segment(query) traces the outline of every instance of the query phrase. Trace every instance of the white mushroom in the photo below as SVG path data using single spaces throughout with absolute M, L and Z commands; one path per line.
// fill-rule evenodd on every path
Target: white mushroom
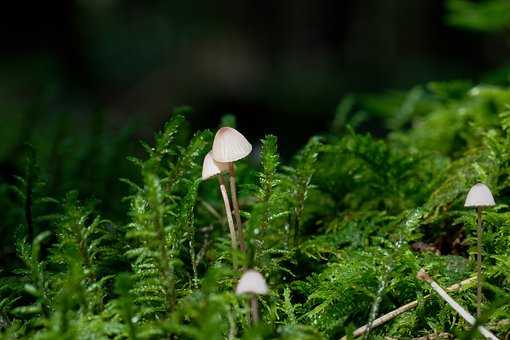
M 469 191 L 464 204 L 465 207 L 483 207 L 494 206 L 495 202 L 492 194 L 490 190 L 486 185 L 482 183 L 478 183 L 473 186 Z
M 263 295 L 268 294 L 269 290 L 266 282 L 262 274 L 254 270 L 247 270 L 242 276 L 237 285 L 236 290 L 236 295 L 244 295 L 246 294 L 250 296 L 250 306 L 252 322 L 255 323 L 259 321 L 259 316 L 257 298 L 258 295 Z
M 230 163 L 244 158 L 250 154 L 252 150 L 252 146 L 242 134 L 233 128 L 227 127 L 222 127 L 217 132 L 213 144 L 212 155 L 215 160 L 219 162 Z
M 215 161 L 212 156 L 212 152 L 209 152 L 205 157 L 203 162 L 202 175 L 202 179 L 205 180 L 209 179 L 209 178 L 220 174 L 223 172 L 227 172 L 228 170 L 228 164 Z
M 492 194 L 489 188 L 484 183 L 477 183 L 469 191 L 464 204 L 465 207 L 475 207 L 477 212 L 477 284 L 477 316 L 479 317 L 481 313 L 482 287 L 482 228 L 483 218 L 482 211 L 484 207 L 494 206 L 495 202 Z
M 237 295 L 247 294 L 245 293 L 251 294 L 264 295 L 268 293 L 269 291 L 268 287 L 264 278 L 260 273 L 254 270 L 247 270 L 242 276 L 238 283 L 236 290 Z
M 239 203 L 237 198 L 236 179 L 235 170 L 233 162 L 241 159 L 249 155 L 252 150 L 252 146 L 242 134 L 233 128 L 227 127 L 222 127 L 217 132 L 213 143 L 212 156 L 217 162 L 227 163 L 230 179 L 230 187 L 232 200 L 237 226 L 238 236 L 240 244 L 241 250 L 244 251 L 245 247 Z
M 218 175 L 220 190 L 224 203 L 230 234 L 233 251 L 237 249 L 237 240 L 236 233 L 233 221 L 231 208 L 226 189 L 224 180 L 221 173 L 228 171 L 228 165 L 224 163 L 218 162 L 213 159 L 211 151 L 205 157 L 203 162 L 202 175 L 202 179 L 205 180 Z

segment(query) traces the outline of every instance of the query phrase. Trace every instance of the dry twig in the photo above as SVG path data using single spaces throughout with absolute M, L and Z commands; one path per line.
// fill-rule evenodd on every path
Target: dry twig
M 370 328 L 372 329 L 381 325 L 393 319 L 399 315 L 414 308 L 418 305 L 418 300 L 415 300 L 398 308 L 374 320 Z M 451 286 L 446 289 L 448 292 L 452 292 L 462 290 L 473 285 L 476 281 L 476 277 L 472 277 L 455 284 Z M 368 325 L 364 325 L 354 331 L 353 336 L 358 337 L 362 335 L 367 331 Z M 340 339 L 345 340 L 348 338 L 345 336 Z M 423 298 L 428 298 L 432 295 L 427 295 Z

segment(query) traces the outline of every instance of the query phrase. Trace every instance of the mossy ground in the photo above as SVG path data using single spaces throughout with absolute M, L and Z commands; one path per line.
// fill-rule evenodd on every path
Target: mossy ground
M 371 316 L 378 316 L 418 298 L 418 307 L 371 331 L 371 338 L 409 338 L 442 333 L 457 337 L 470 337 L 470 328 L 451 308 L 431 292 L 431 288 L 414 277 L 423 266 L 443 288 L 475 275 L 475 212 L 462 206 L 469 187 L 480 180 L 490 187 L 498 205 L 484 212 L 484 295 L 483 322 L 503 339 L 510 331 L 510 213 L 508 209 L 510 186 L 510 89 L 453 82 L 417 86 L 409 91 L 375 96 L 354 96 L 346 98 L 339 106 L 330 131 L 314 137 L 289 161 L 279 158 L 276 136 L 267 136 L 261 141 L 252 141 L 260 152 L 237 164 L 240 200 L 249 251 L 236 255 L 244 265 L 264 273 L 272 293 L 259 299 L 262 321 L 254 328 L 247 322 L 247 301 L 234 295 L 234 287 L 242 272 L 234 268 L 223 206 L 216 181 L 200 181 L 201 161 L 212 145 L 212 131 L 191 132 L 185 120 L 186 108 L 174 113 L 150 146 L 145 146 L 145 155 L 123 162 L 134 150 L 129 140 L 129 132 L 112 134 L 97 120 L 91 133 L 70 133 L 68 123 L 59 118 L 48 133 L 23 135 L 9 143 L 19 176 L 0 186 L 2 250 L 0 289 L 0 329 L 4 338 L 62 339 L 257 338 L 312 339 L 341 337 L 368 322 Z M 475 289 L 471 288 L 451 295 L 474 314 L 475 308 Z M 378 139 L 365 132 L 376 121 L 384 135 Z M 22 146 L 28 140 L 34 147 Z

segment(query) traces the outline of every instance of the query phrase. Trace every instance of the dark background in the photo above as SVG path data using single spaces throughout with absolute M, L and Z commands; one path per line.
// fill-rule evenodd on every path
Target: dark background
M 466 79 L 477 81 L 488 71 L 503 65 L 510 54 L 506 42 L 497 36 L 457 29 L 446 24 L 447 9 L 444 1 L 415 0 L 283 1 L 202 1 L 55 0 L 51 1 L 19 1 L 3 4 L 0 13 L 0 116 L 5 139 L 10 132 L 5 125 L 15 126 L 23 116 L 47 125 L 67 114 L 78 131 L 99 110 L 113 131 L 131 122 L 136 126 L 134 138 L 146 138 L 159 128 L 175 106 L 191 105 L 195 111 L 190 117 L 193 128 L 215 128 L 225 112 L 237 115 L 238 128 L 253 140 L 267 133 L 277 134 L 284 153 L 288 153 L 304 143 L 312 134 L 326 130 L 331 122 L 337 104 L 345 94 L 386 91 L 392 89 L 403 89 L 433 80 Z
M 138 140 L 152 142 L 152 138 L 177 106 L 190 105 L 194 111 L 188 115 L 189 127 L 181 130 L 180 141 L 185 141 L 186 133 L 203 128 L 216 129 L 225 113 L 237 116 L 237 128 L 257 147 L 257 141 L 268 133 L 276 134 L 283 161 L 287 161 L 312 135 L 329 131 L 340 101 L 347 97 L 349 117 L 339 114 L 332 133 L 343 133 L 345 122 L 356 122 L 355 129 L 382 137 L 400 122 L 391 119 L 406 107 L 407 94 L 399 94 L 432 81 L 467 80 L 472 83 L 456 82 L 462 94 L 474 83 L 486 82 L 509 86 L 510 4 L 509 0 L 436 0 L 262 1 L 54 0 L 3 2 L 0 9 L 0 235 L 8 235 L 0 252 L 0 262 L 14 252 L 15 230 L 22 238 L 26 215 L 26 199 L 14 187 L 35 197 L 51 197 L 60 201 L 72 190 L 78 190 L 80 201 L 95 202 L 98 213 L 120 223 L 127 222 L 125 197 L 133 191 L 120 178 L 140 183 L 140 170 L 126 158 L 131 155 L 145 157 Z M 48 204 L 36 207 L 33 216 L 44 216 L 54 210 Z M 256 151 L 248 161 L 258 165 Z M 35 228 L 35 234 L 47 227 L 43 218 L 40 230 Z M 431 95 L 420 87 L 417 92 Z

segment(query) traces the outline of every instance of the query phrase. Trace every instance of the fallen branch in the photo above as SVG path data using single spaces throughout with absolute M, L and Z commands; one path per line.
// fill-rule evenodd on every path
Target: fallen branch
M 370 328 L 372 329 L 381 325 L 393 319 L 399 315 L 414 308 L 418 305 L 418 301 L 415 300 L 398 308 L 374 320 Z M 455 284 L 451 286 L 446 289 L 448 292 L 452 292 L 462 290 L 473 285 L 477 281 L 476 277 L 472 277 Z M 368 325 L 364 325 L 353 332 L 353 337 L 358 337 L 364 334 L 368 330 Z M 430 293 L 423 298 L 428 298 L 431 296 Z M 345 336 L 340 339 L 345 340 L 348 338 Z
M 424 269 L 422 269 L 417 273 L 417 278 L 427 282 L 431 285 L 432 289 L 436 291 L 440 297 L 444 300 L 458 313 L 470 324 L 473 326 L 476 324 L 476 319 L 472 315 L 449 296 L 445 290 L 434 281 L 432 279 Z M 496 336 L 486 328 L 483 326 L 478 326 L 477 328 L 483 336 L 487 339 L 494 340 L 499 340 Z

